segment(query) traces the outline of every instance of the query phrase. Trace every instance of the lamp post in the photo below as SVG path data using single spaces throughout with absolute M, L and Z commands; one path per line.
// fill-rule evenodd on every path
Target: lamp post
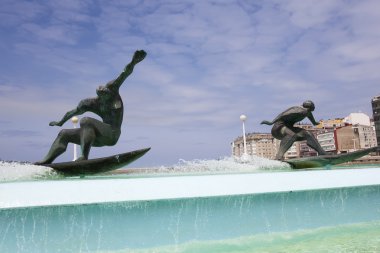
M 246 114 L 245 116 L 244 114 L 240 116 L 240 120 L 242 121 L 243 139 L 243 149 L 244 149 L 242 157 L 241 157 L 243 161 L 249 160 L 248 159 L 247 149 L 246 142 L 245 125 L 246 118 L 247 120 Z
M 77 128 L 78 118 L 75 116 L 71 118 L 71 120 L 74 126 L 74 128 Z M 73 161 L 77 160 L 77 146 L 78 145 L 74 144 L 74 154 Z

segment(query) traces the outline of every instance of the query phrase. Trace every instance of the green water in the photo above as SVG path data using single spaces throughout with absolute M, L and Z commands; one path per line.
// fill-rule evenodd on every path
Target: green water
M 301 230 L 293 232 L 281 233 L 260 234 L 252 236 L 238 237 L 239 238 L 210 241 L 194 241 L 187 243 L 176 245 L 144 249 L 127 249 L 116 251 L 96 251 L 99 253 L 186 253 L 250 253 L 295 253 L 299 252 L 306 253 L 356 253 L 370 253 L 368 252 L 376 253 L 380 252 L 380 220 L 368 223 L 363 223 L 320 228 L 309 230 Z

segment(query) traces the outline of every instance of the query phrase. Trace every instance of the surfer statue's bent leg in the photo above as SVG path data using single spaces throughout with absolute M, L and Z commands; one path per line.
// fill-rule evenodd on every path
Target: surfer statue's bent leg
M 80 144 L 80 129 L 64 129 L 59 132 L 59 133 L 52 145 L 48 153 L 43 160 L 40 161 L 35 163 L 36 165 L 43 164 L 47 164 L 52 162 L 53 161 L 60 155 L 66 151 L 68 143 L 71 143 Z
M 305 130 L 304 131 L 302 134 L 302 139 L 305 140 L 306 140 L 307 145 L 316 151 L 317 151 L 318 155 L 324 155 L 328 154 L 321 146 L 318 141 L 314 136 L 313 134 Z
M 76 160 L 87 160 L 90 150 L 92 146 L 98 147 L 107 146 L 111 146 L 115 144 L 118 140 L 121 132 L 120 129 L 113 129 L 111 126 L 100 121 L 89 117 L 83 117 L 80 122 L 80 128 L 74 129 L 62 129 L 53 143 L 48 153 L 44 159 L 35 164 L 45 164 L 50 163 L 56 159 L 60 155 L 65 152 L 69 143 L 77 144 L 81 146 L 81 156 Z
M 292 146 L 294 142 L 306 140 L 308 146 L 312 148 L 317 151 L 319 155 L 324 155 L 328 153 L 322 149 L 319 143 L 311 133 L 304 129 L 296 127 L 289 127 L 282 124 L 274 124 L 272 131 L 272 135 L 277 139 L 281 140 L 279 149 L 276 155 L 276 160 L 281 160 L 288 149 Z
M 283 157 L 285 153 L 293 144 L 297 139 L 298 138 L 297 133 L 295 129 L 287 127 L 287 126 L 280 122 L 276 123 L 275 123 L 273 127 L 271 132 L 274 138 L 281 140 L 280 145 L 280 146 L 276 155 L 276 160 L 282 160 Z
M 121 133 L 121 130 L 117 128 L 112 128 L 112 126 L 95 119 L 88 117 L 83 117 L 80 122 L 80 142 L 82 154 L 83 155 L 76 160 L 87 160 L 90 150 L 92 146 L 98 147 L 107 146 L 112 146 L 116 144 L 118 140 Z

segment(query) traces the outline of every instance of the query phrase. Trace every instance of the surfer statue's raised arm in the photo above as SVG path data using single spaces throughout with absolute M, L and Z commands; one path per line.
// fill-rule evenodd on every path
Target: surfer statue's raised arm
M 115 79 L 107 83 L 105 87 L 109 89 L 115 90 L 117 89 L 118 90 L 125 80 L 133 71 L 135 65 L 140 62 L 145 58 L 146 54 L 147 53 L 143 50 L 140 50 L 136 51 L 130 63 L 126 65 L 122 73 Z
M 80 144 L 82 153 L 78 160 L 87 160 L 92 146 L 98 147 L 105 146 L 111 146 L 116 144 L 120 136 L 124 109 L 122 100 L 118 90 L 128 76 L 133 72 L 134 66 L 145 58 L 147 52 L 140 50 L 135 52 L 131 61 L 117 78 L 109 82 L 104 86 L 100 86 L 96 89 L 97 97 L 84 99 L 80 102 L 76 108 L 66 113 L 60 121 L 54 121 L 50 122 L 49 126 L 61 126 L 72 117 L 87 112 L 91 112 L 96 114 L 101 117 L 102 121 L 89 117 L 85 117 L 80 120 L 80 128 L 68 129 L 61 130 L 44 159 L 35 164 L 47 164 L 52 162 L 66 150 L 68 143 Z
M 292 146 L 295 141 L 306 140 L 308 146 L 315 150 L 321 155 L 327 154 L 322 148 L 314 136 L 309 132 L 304 129 L 298 127 L 294 127 L 294 124 L 301 121 L 306 118 L 307 118 L 311 121 L 313 125 L 318 125 L 314 118 L 312 112 L 315 108 L 314 103 L 309 100 L 304 102 L 302 106 L 297 106 L 291 107 L 278 115 L 273 121 L 269 121 L 265 120 L 260 123 L 262 124 L 273 125 L 271 132 L 274 138 L 281 140 L 279 149 L 276 156 L 276 160 L 281 160 L 286 151 Z

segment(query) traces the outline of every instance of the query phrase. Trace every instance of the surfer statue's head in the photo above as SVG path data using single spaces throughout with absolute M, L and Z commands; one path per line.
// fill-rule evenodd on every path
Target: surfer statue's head
M 308 101 L 303 102 L 303 105 L 301 105 L 305 108 L 309 109 L 309 111 L 314 111 L 315 107 L 314 103 L 310 100 L 306 100 Z
M 112 91 L 106 86 L 100 85 L 96 90 L 96 92 L 99 97 L 104 98 L 111 97 L 112 95 Z

